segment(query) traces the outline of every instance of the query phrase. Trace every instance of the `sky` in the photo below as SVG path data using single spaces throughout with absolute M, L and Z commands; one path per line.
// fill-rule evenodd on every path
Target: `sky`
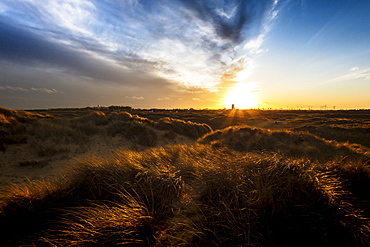
M 0 107 L 15 109 L 43 109 L 65 107 L 76 107 L 121 105 L 137 108 L 218 108 L 230 108 L 232 104 L 241 109 L 255 108 L 268 109 L 370 109 L 370 0 L 138 0 L 0 0 Z

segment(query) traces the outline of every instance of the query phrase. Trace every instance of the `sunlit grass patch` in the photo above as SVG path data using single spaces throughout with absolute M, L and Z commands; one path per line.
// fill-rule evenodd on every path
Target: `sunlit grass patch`
M 206 124 L 201 124 L 188 121 L 184 121 L 179 119 L 175 119 L 167 117 L 158 120 L 155 127 L 161 130 L 171 130 L 179 134 L 193 138 L 198 138 L 212 131 L 211 127 Z
M 56 231 L 50 235 L 49 240 L 53 245 L 64 246 L 114 246 L 119 245 L 142 246 L 150 246 L 154 241 L 153 236 L 156 229 L 153 219 L 149 211 L 143 203 L 137 200 L 132 196 L 126 195 L 122 195 L 124 203 L 118 203 L 109 205 L 102 203 L 92 203 L 91 205 L 82 207 L 74 207 L 66 210 L 61 223 L 62 230 Z
M 316 245 L 322 243 L 333 245 L 364 246 L 369 243 L 369 221 L 366 217 L 368 208 L 353 204 L 348 196 L 355 191 L 347 186 L 352 175 L 344 174 L 366 174 L 364 180 L 368 181 L 367 164 L 363 167 L 358 163 L 353 163 L 341 173 L 340 168 L 334 163 L 320 163 L 307 159 L 287 158 L 278 154 L 237 152 L 225 147 L 217 148 L 207 145 L 182 145 L 156 149 L 149 149 L 143 152 L 129 151 L 120 151 L 108 159 L 94 158 L 82 161 L 71 168 L 63 180 L 50 183 L 32 184 L 21 189 L 11 189 L 2 197 L 0 224 L 7 224 L 7 231 L 3 232 L 2 243 L 28 243 L 64 246 L 98 246 L 104 244 L 112 245 L 122 243 L 134 245 L 169 246 L 183 245 L 198 246 L 238 246 L 248 244 L 252 246 L 279 246 Z M 18 223 L 22 225 L 21 231 L 17 227 Z
M 4 108 L 0 107 L 0 125 L 3 124 L 16 124 L 17 122 L 24 123 L 29 123 L 41 118 L 52 118 L 52 116 L 47 114 L 43 114 L 33 113 L 25 111 L 18 111 L 6 108 Z
M 121 219 L 129 216 L 133 223 L 141 219 L 145 221 L 153 217 L 153 221 L 159 223 L 172 215 L 172 204 L 178 199 L 182 186 L 181 179 L 171 174 L 167 168 L 159 170 L 146 168 L 134 163 L 124 163 L 128 160 L 122 156 L 109 161 L 95 159 L 78 165 L 68 174 L 68 178 L 51 184 L 45 183 L 40 183 L 28 185 L 21 188 L 12 188 L 2 197 L 0 224 L 7 224 L 8 229 L 1 238 L 2 243 L 21 243 L 17 237 L 32 235 L 30 238 L 37 243 L 44 242 L 43 237 L 32 234 L 36 231 L 46 231 L 58 232 L 57 238 L 51 238 L 47 241 L 57 241 L 62 235 L 67 247 L 77 240 L 73 237 L 79 233 L 87 239 L 78 242 L 83 244 L 88 242 L 87 237 L 93 241 L 90 235 L 74 232 L 74 228 L 82 224 L 77 221 L 85 216 L 91 216 L 91 214 L 82 212 L 80 207 L 89 207 L 88 211 L 96 213 L 99 207 L 106 208 L 98 218 L 94 223 L 99 224 L 107 223 L 109 219 L 103 215 L 111 213 L 126 212 L 126 216 L 120 215 Z M 120 238 L 116 240 L 122 242 L 129 241 L 140 242 L 145 241 L 152 236 L 145 235 L 140 239 L 133 240 Z M 131 198 L 130 203 L 134 200 L 141 202 L 132 209 L 126 198 Z M 96 225 L 92 229 L 102 229 L 102 233 L 110 226 Z M 126 231 L 129 235 L 133 226 L 127 223 L 121 223 L 127 227 Z M 139 210 L 143 210 L 147 208 L 143 216 L 143 212 L 136 216 L 130 214 Z M 79 230 L 83 231 L 92 225 L 88 224 Z M 111 238 L 106 235 L 101 237 L 97 234 L 98 239 Z M 70 214 L 75 214 L 76 217 L 68 218 Z M 92 201 L 96 201 L 95 206 L 91 206 Z M 138 223 L 139 233 L 143 234 Z M 73 228 L 64 229 L 66 225 Z M 110 236 L 111 231 L 104 232 Z M 19 223 L 22 227 L 16 228 Z M 131 156 L 129 151 L 126 155 Z M 68 237 L 65 236 L 69 230 Z M 116 235 L 123 237 L 120 233 Z M 106 206 L 100 203 L 105 202 Z M 70 221 L 65 222 L 66 218 Z
M 212 132 L 209 126 L 175 119 L 163 119 L 158 122 L 127 113 L 93 113 L 89 115 L 67 119 L 39 119 L 30 123 L 18 124 L 5 130 L 26 136 L 28 144 L 44 160 L 50 160 L 58 154 L 66 155 L 91 144 L 91 140 L 106 142 L 113 140 L 133 143 L 138 146 L 137 151 L 124 149 L 115 151 L 109 158 L 100 158 L 93 155 L 78 161 L 65 171 L 60 179 L 19 184 L 2 190 L 0 205 L 0 227 L 6 230 L 0 231 L 0 246 L 112 246 L 125 244 L 131 246 L 364 246 L 370 245 L 370 208 L 368 187 L 370 179 L 369 156 L 361 145 L 325 140 L 309 133 L 284 130 L 269 130 L 244 126 L 236 126 Z M 172 145 L 161 148 L 153 148 L 161 137 L 176 139 L 179 135 L 188 136 L 194 139 L 201 136 L 194 145 Z M 17 169 L 28 170 L 42 170 L 44 163 L 37 156 L 17 163 Z M 150 133 L 156 134 L 151 140 Z
M 15 121 L 15 118 L 11 117 L 7 117 L 2 113 L 0 113 L 0 126 L 8 125 Z
M 362 156 L 348 147 L 348 146 L 334 142 L 330 142 L 306 132 L 297 132 L 277 130 L 269 130 L 247 126 L 233 126 L 227 128 L 209 133 L 198 140 L 199 143 L 208 143 L 217 146 L 225 146 L 237 151 L 244 152 L 254 151 L 255 152 L 270 152 L 283 154 L 287 157 L 308 158 L 314 160 L 327 161 L 336 157 L 350 156 L 354 158 L 358 158 Z
M 72 119 L 71 122 L 75 124 L 79 124 L 89 122 L 93 124 L 94 125 L 105 125 L 109 122 L 107 117 L 105 113 L 103 112 L 98 111 L 95 111 L 91 112 L 87 115 L 81 117 L 77 117 Z
M 133 117 L 130 113 L 126 112 L 113 112 L 108 115 L 108 120 L 111 121 L 128 121 L 132 119 Z

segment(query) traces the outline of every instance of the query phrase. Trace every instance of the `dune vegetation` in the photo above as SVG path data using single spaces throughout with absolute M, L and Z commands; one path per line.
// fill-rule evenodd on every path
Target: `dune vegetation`
M 18 160 L 14 166 L 40 173 L 56 160 L 68 163 L 57 176 L 12 183 L 3 182 L 0 201 L 0 246 L 114 246 L 118 245 L 139 246 L 370 246 L 370 154 L 369 147 L 355 143 L 323 138 L 301 129 L 266 129 L 243 124 L 214 130 L 208 125 L 164 116 L 157 119 L 151 119 L 125 112 L 100 112 L 92 111 L 80 116 L 58 117 L 51 114 L 14 111 L 2 108 L 0 112 L 1 146 L 4 157 L 16 146 L 26 149 L 33 155 L 27 160 Z M 71 156 L 88 154 L 72 162 Z M 110 154 L 102 155 L 101 151 L 106 147 Z M 7 165 L 2 161 L 0 168 Z

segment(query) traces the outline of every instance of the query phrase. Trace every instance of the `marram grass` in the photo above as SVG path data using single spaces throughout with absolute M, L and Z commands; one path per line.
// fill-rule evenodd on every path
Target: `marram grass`
M 41 182 L 11 188 L 2 196 L 0 223 L 2 229 L 0 239 L 1 246 L 113 246 L 117 245 L 140 246 L 366 246 L 370 244 L 369 213 L 368 195 L 361 187 L 369 182 L 369 164 L 353 161 L 333 161 L 322 163 L 305 158 L 289 158 L 276 153 L 237 152 L 225 147 L 198 144 L 191 146 L 183 145 L 152 149 L 143 152 L 120 151 L 108 159 L 93 158 L 83 161 L 71 168 L 61 180 L 49 183 Z M 355 184 L 356 177 L 362 177 L 361 184 Z

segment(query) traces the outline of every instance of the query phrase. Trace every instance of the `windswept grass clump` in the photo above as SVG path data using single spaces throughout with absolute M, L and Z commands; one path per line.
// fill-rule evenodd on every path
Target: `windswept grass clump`
M 138 124 L 136 125 L 130 126 L 127 130 L 125 137 L 129 139 L 134 140 L 137 144 L 148 147 L 152 147 L 156 145 L 157 139 L 157 135 L 151 128 L 146 126 L 142 124 Z
M 119 243 L 149 243 L 154 241 L 152 234 L 157 230 L 158 224 L 173 214 L 171 207 L 179 197 L 182 186 L 181 179 L 174 175 L 170 170 L 163 167 L 156 169 L 143 168 L 140 164 L 133 162 L 127 163 L 128 159 L 135 158 L 136 154 L 128 152 L 123 155 L 108 161 L 96 159 L 76 166 L 74 171 L 69 172 L 68 178 L 54 183 L 39 183 L 26 186 L 22 188 L 13 188 L 1 198 L 0 225 L 8 227 L 0 232 L 0 246 L 17 246 L 21 244 L 29 244 L 24 239 L 45 245 L 43 236 L 39 235 L 48 229 L 47 242 L 51 241 L 59 246 L 86 246 Z M 116 214 L 116 219 L 108 217 Z M 129 221 L 119 222 L 125 219 Z M 138 231 L 137 235 L 132 231 Z
M 153 129 L 149 126 L 141 122 L 137 121 L 117 121 L 110 124 L 107 129 L 107 135 L 114 136 L 119 135 L 129 140 L 131 140 L 135 143 L 147 147 L 154 147 L 157 142 L 157 135 Z
M 65 233 L 60 232 L 58 239 L 53 240 L 53 244 L 59 246 L 116 246 L 120 245 L 139 246 L 150 246 L 153 241 L 149 236 L 152 236 L 155 228 L 153 218 L 148 210 L 142 202 L 138 202 L 135 198 L 126 195 L 122 195 L 125 202 L 114 205 L 109 205 L 102 203 L 96 203 L 83 207 L 75 207 L 70 210 L 73 219 L 64 218 L 69 222 L 68 229 Z
M 126 112 L 111 112 L 113 113 L 109 114 L 108 119 L 110 121 L 127 121 L 132 120 L 133 117 L 130 113 Z
M 107 125 L 109 121 L 105 113 L 103 112 L 98 111 L 94 111 L 89 114 L 85 116 L 79 117 L 77 117 L 71 120 L 73 124 L 84 123 L 88 122 L 93 124 L 94 125 Z
M 366 217 L 370 217 L 370 161 L 368 160 L 366 161 L 358 160 L 353 162 L 333 161 L 326 163 L 327 168 L 325 169 L 329 170 L 338 177 L 340 178 L 343 187 L 351 193 L 346 195 L 351 204 L 355 205 L 365 212 Z
M 174 142 L 177 135 L 181 135 L 195 139 L 211 131 L 211 129 L 208 125 L 168 118 L 162 119 L 158 122 L 126 112 L 111 112 L 107 113 L 99 111 L 89 111 L 79 116 L 77 114 L 70 118 L 56 118 L 49 115 L 44 115 L 0 108 L 0 136 L 2 136 L 0 143 L 0 151 L 5 151 L 8 144 L 23 144 L 29 142 L 35 150 L 35 153 L 42 157 L 50 157 L 73 150 L 77 153 L 84 149 L 95 135 L 104 136 L 104 140 L 110 137 L 119 135 L 137 145 L 141 146 L 139 148 L 155 147 L 158 143 L 158 132 L 166 131 L 166 134 L 161 134 L 166 138 L 168 142 Z
M 52 116 L 45 114 L 40 114 L 32 113 L 24 111 L 17 111 L 5 108 L 0 108 L 0 151 L 6 151 L 6 145 L 13 144 L 22 144 L 27 143 L 26 129 L 25 124 L 32 123 L 39 119 L 52 118 Z
M 336 181 L 328 181 L 324 174 L 312 170 L 312 166 L 306 161 L 298 161 L 288 162 L 277 159 L 262 159 L 256 155 L 257 162 L 246 161 L 248 170 L 243 170 L 247 167 L 240 168 L 233 171 L 222 169 L 207 180 L 205 187 L 200 196 L 201 205 L 200 209 L 204 217 L 200 223 L 201 229 L 207 229 L 197 236 L 195 243 L 200 246 L 211 246 L 215 245 L 228 246 L 239 246 L 243 243 L 253 246 L 314 246 L 324 244 L 330 246 L 343 246 L 364 245 L 368 239 L 369 229 L 368 220 L 361 221 L 355 216 L 349 216 L 347 211 L 356 211 L 344 202 L 338 192 L 342 189 Z
M 149 149 L 143 152 L 121 151 L 106 160 L 96 158 L 76 164 L 64 179 L 56 182 L 32 184 L 19 188 L 13 188 L 3 195 L 0 210 L 0 224 L 4 230 L 0 232 L 0 245 L 5 246 L 31 245 L 54 246 L 112 246 L 126 244 L 132 246 L 318 246 L 368 246 L 370 242 L 370 232 L 368 214 L 369 207 L 359 201 L 359 205 L 351 203 L 356 196 L 346 183 L 353 174 L 367 174 L 368 164 L 352 163 L 341 171 L 337 163 L 317 163 L 307 159 L 287 158 L 277 154 L 237 152 L 225 147 L 216 148 L 210 145 L 198 145 L 191 146 L 172 146 L 165 148 Z
M 212 131 L 211 127 L 208 125 L 203 123 L 201 124 L 188 121 L 184 121 L 179 119 L 175 119 L 167 117 L 158 120 L 155 127 L 161 130 L 171 130 L 178 134 L 190 137 L 196 139 Z
M 16 120 L 12 117 L 8 117 L 6 116 L 2 113 L 0 113 L 0 126 L 4 126 L 9 125 L 13 122 Z
M 344 121 L 343 125 L 339 124 L 335 124 L 332 122 L 330 122 L 326 125 L 320 126 L 310 125 L 308 124 L 305 126 L 294 128 L 295 131 L 306 131 L 314 134 L 315 135 L 319 136 L 328 140 L 335 140 L 339 142 L 348 142 L 360 144 L 370 148 L 370 130 L 365 123 L 361 126 L 356 126 L 345 124 L 346 121 Z
M 0 126 L 3 125 L 21 123 L 29 123 L 41 118 L 52 118 L 52 116 L 47 114 L 43 114 L 33 113 L 25 111 L 19 111 L 0 107 Z
M 303 132 L 296 132 L 277 130 L 272 130 L 257 128 L 246 126 L 232 126 L 227 128 L 209 133 L 198 140 L 199 143 L 210 144 L 217 146 L 225 146 L 234 150 L 242 152 L 248 152 L 252 151 L 263 152 L 269 152 L 280 153 L 288 157 L 295 157 L 299 158 L 306 157 L 312 160 L 327 161 L 335 157 L 340 158 L 344 156 L 354 156 L 356 159 L 362 156 L 354 152 L 345 145 L 327 141 L 311 134 Z

